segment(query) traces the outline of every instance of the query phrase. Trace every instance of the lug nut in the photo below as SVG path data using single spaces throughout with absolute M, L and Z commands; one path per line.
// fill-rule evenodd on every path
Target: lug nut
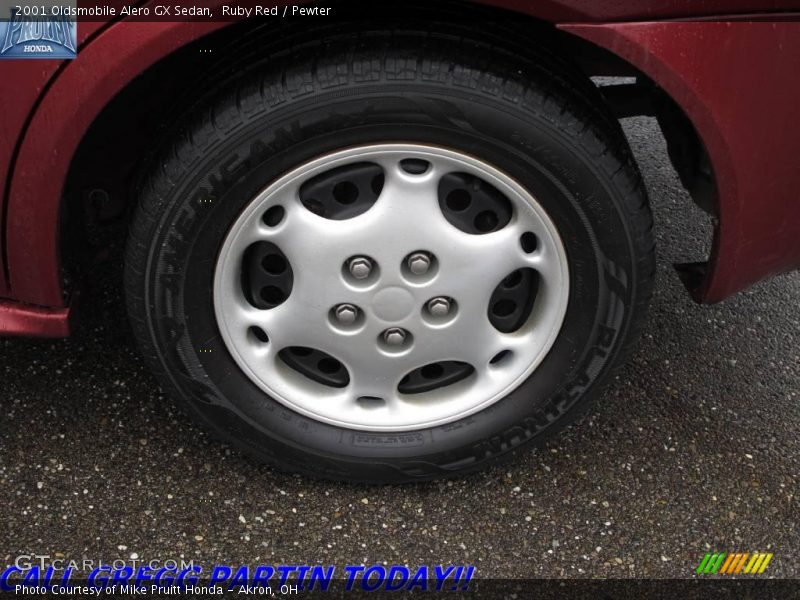
M 430 269 L 431 261 L 430 257 L 426 254 L 421 252 L 417 252 L 410 255 L 407 260 L 407 266 L 412 273 L 416 275 L 424 275 Z
M 393 346 L 398 346 L 402 345 L 405 341 L 407 337 L 407 333 L 403 329 L 399 328 L 390 328 L 385 331 L 383 335 L 384 342 L 388 345 Z
M 358 315 L 358 308 L 350 304 L 339 304 L 334 311 L 337 321 L 343 324 L 350 324 L 354 323 Z
M 373 266 L 371 260 L 365 257 L 359 257 L 349 260 L 348 267 L 349 271 L 353 277 L 360 280 L 365 279 L 370 275 Z
M 443 317 L 449 314 L 451 307 L 451 303 L 449 299 L 444 297 L 437 297 L 430 300 L 427 304 L 428 311 L 432 316 L 439 317 Z

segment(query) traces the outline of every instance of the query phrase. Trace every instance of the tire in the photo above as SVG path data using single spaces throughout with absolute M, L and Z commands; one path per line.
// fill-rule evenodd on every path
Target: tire
M 144 182 L 128 240 L 125 283 L 129 315 L 143 351 L 163 386 L 216 435 L 280 469 L 328 479 L 381 483 L 431 479 L 480 469 L 532 442 L 540 442 L 580 414 L 615 364 L 628 352 L 646 310 L 654 274 L 652 219 L 639 175 L 617 122 L 605 115 L 595 89 L 549 59 L 529 60 L 471 41 L 408 32 L 348 39 L 289 51 L 286 66 L 243 75 L 184 122 Z M 442 214 L 453 228 L 442 232 L 471 250 L 451 252 L 431 234 L 425 247 L 401 245 L 405 235 L 416 240 L 415 216 L 398 202 L 403 193 L 381 162 L 406 156 L 437 174 L 464 165 L 453 186 L 472 186 L 470 201 L 489 210 L 488 224 L 458 217 L 442 197 L 445 176 L 421 190 L 437 189 L 441 215 L 420 214 L 419 229 L 427 232 Z M 527 281 L 512 301 L 511 325 L 495 312 L 508 272 L 474 248 L 528 223 L 539 232 L 531 243 L 554 261 L 540 270 L 519 268 Z M 369 392 L 385 383 L 380 369 L 386 356 L 433 356 L 441 338 L 441 359 L 431 391 L 419 370 L 394 389 L 395 373 L 385 376 L 386 397 Z M 496 343 L 486 321 L 497 331 L 498 345 L 517 338 L 540 341 L 514 346 L 507 372 L 487 361 L 453 367 L 460 348 L 475 357 Z M 394 198 L 399 232 L 370 236 L 364 223 L 380 204 L 377 198 Z M 285 235 L 280 243 L 246 243 L 256 214 L 273 223 L 257 225 L 269 235 L 298 220 L 318 228 Z M 341 172 L 358 191 L 348 204 L 303 197 L 303 189 L 328 196 Z M 438 277 L 459 289 L 442 304 L 427 304 Z M 359 179 L 377 164 L 384 177 L 367 200 Z M 269 327 L 242 329 L 240 314 L 273 322 L 281 347 Z M 296 189 L 272 218 L 265 212 L 289 189 Z M 355 315 L 342 309 L 344 290 L 354 295 Z M 259 271 L 268 259 L 277 261 L 280 276 Z M 351 410 L 343 399 L 351 385 L 360 398 Z M 492 295 L 482 317 L 476 314 L 477 299 Z M 534 331 L 542 322 L 553 334 L 543 342 Z M 262 375 L 252 357 L 263 356 L 270 372 Z M 529 260 L 513 247 L 508 264 Z M 268 315 L 281 306 L 294 306 L 280 319 Z M 262 286 L 270 280 L 278 290 L 271 299 Z M 369 258 L 364 272 L 348 258 Z M 408 258 L 417 250 L 425 260 L 415 266 Z M 470 325 L 480 332 L 481 345 L 469 337 Z M 461 338 L 448 338 L 448 318 Z M 426 175 L 401 173 L 398 181 Z

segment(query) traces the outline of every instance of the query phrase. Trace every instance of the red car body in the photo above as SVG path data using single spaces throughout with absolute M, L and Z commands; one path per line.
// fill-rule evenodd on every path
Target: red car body
M 698 302 L 716 302 L 767 277 L 800 267 L 800 123 L 797 110 L 800 93 L 800 2 L 753 0 L 621 0 L 610 2 L 587 0 L 484 0 L 485 4 L 530 16 L 569 36 L 580 38 L 609 51 L 652 80 L 677 105 L 694 128 L 708 156 L 716 187 L 715 202 L 716 228 L 712 253 L 707 263 L 698 268 L 690 288 Z M 0 279 L 0 335 L 67 336 L 73 297 L 62 281 L 60 249 L 62 195 L 73 157 L 91 124 L 111 100 L 142 73 L 183 46 L 232 24 L 228 22 L 172 21 L 143 23 L 120 21 L 79 23 L 79 55 L 73 61 L 0 61 L 0 230 L 2 247 Z

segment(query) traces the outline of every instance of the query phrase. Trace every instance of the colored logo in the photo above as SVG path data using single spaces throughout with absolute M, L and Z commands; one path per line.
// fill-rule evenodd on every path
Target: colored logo
M 706 553 L 700 564 L 696 570 L 696 574 L 763 574 L 773 557 L 773 553 Z
M 10 19 L 0 19 L 0 59 L 74 59 L 77 54 L 77 23 L 65 16 L 50 14 L 46 16 L 25 16 L 19 8 L 12 8 L 12 15 Z

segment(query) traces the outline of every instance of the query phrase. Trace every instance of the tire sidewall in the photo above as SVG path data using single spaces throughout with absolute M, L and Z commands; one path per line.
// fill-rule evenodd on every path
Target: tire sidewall
M 412 474 L 480 462 L 508 451 L 565 421 L 613 362 L 628 325 L 634 293 L 634 264 L 629 233 L 614 183 L 596 162 L 551 121 L 476 94 L 454 93 L 435 86 L 405 85 L 400 95 L 392 88 L 319 94 L 276 110 L 263 110 L 204 147 L 181 166 L 162 201 L 164 212 L 153 234 L 145 272 L 147 317 L 154 343 L 171 383 L 197 414 L 226 438 L 234 440 L 260 456 L 335 474 L 359 462 L 366 477 L 397 471 Z M 213 306 L 213 279 L 219 250 L 230 227 L 247 205 L 270 183 L 298 165 L 330 152 L 358 145 L 396 142 L 444 146 L 473 155 L 512 176 L 536 198 L 556 225 L 568 256 L 570 276 L 569 303 L 562 330 L 547 356 L 529 378 L 505 398 L 478 413 L 445 425 L 416 431 L 384 433 L 351 430 L 322 423 L 295 412 L 272 399 L 243 374 L 227 350 L 218 329 Z

